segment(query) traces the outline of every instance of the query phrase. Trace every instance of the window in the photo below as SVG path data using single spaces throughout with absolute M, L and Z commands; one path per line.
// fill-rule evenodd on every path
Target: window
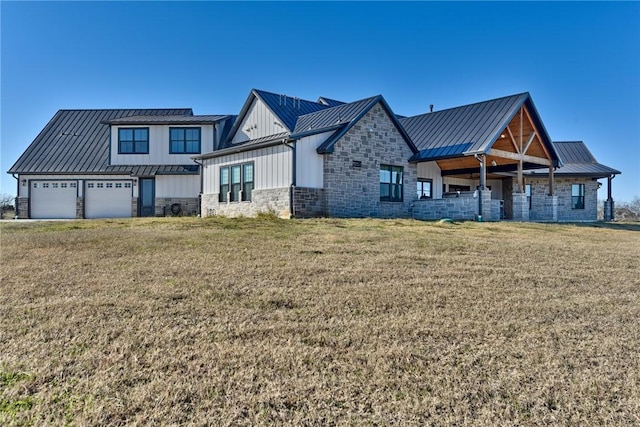
M 201 128 L 170 128 L 170 154 L 200 154 L 201 134 Z
M 115 188 L 122 188 L 122 183 L 116 183 L 115 186 Z
M 49 183 L 43 183 L 42 186 L 42 188 L 49 188 Z
M 252 192 L 254 186 L 254 182 L 253 163 L 248 163 L 243 165 L 243 184 L 242 201 L 250 201 Z
M 227 202 L 227 195 L 229 191 L 229 167 L 224 167 L 220 169 L 220 189 L 219 198 L 220 202 Z
M 525 186 L 525 190 L 529 209 L 530 211 L 532 207 L 532 189 L 531 184 L 526 184 Z
M 107 183 L 106 184 L 106 188 L 113 188 L 113 183 L 109 183 L 111 182 Z
M 384 165 L 380 165 L 380 201 L 386 201 L 401 202 L 403 198 L 403 167 Z
M 417 182 L 417 195 L 419 199 L 428 199 L 432 198 L 432 179 L 421 179 L 419 178 Z
M 104 188 L 104 183 L 97 183 L 97 188 Z
M 87 188 L 94 188 L 94 183 L 88 183 L 87 186 Z
M 125 188 L 131 188 L 132 186 L 133 185 L 129 182 L 128 182 L 126 183 L 125 184 Z
M 37 182 L 34 182 L 33 184 L 33 188 L 38 188 L 39 186 Z
M 61 183 L 60 186 L 62 188 L 67 188 L 67 183 Z
M 52 188 L 58 188 L 58 183 L 52 183 Z
M 252 193 L 254 186 L 254 163 L 244 163 L 244 164 L 220 167 L 220 191 L 219 198 L 220 202 L 224 202 L 251 201 Z
M 149 128 L 118 128 L 119 154 L 149 154 Z
M 73 182 L 71 184 L 70 182 L 70 187 L 73 188 L 77 188 L 77 183 Z
M 584 197 L 585 195 L 585 184 L 572 184 L 572 209 L 584 209 L 585 203 Z

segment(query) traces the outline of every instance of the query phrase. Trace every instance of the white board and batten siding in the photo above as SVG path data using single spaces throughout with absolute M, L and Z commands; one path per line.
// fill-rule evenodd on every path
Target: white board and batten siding
M 165 165 L 194 164 L 191 158 L 195 154 L 170 154 L 169 128 L 174 127 L 201 128 L 201 153 L 205 153 L 213 151 L 214 147 L 214 125 L 124 125 L 122 126 L 112 126 L 111 131 L 111 165 Z M 149 128 L 149 154 L 118 154 L 118 128 Z
M 330 137 L 334 132 L 326 132 L 321 134 L 313 135 L 303 138 L 296 142 L 296 184 L 298 187 L 319 188 L 323 188 L 324 156 L 317 153 L 316 149 Z
M 194 198 L 198 197 L 200 190 L 200 175 L 156 175 L 155 180 L 155 193 L 157 198 Z
M 238 143 L 280 133 L 287 132 L 286 126 L 281 122 L 262 101 L 258 99 L 254 99 L 246 114 L 232 139 L 232 144 Z
M 438 165 L 435 161 L 429 162 L 418 163 L 417 167 L 418 179 L 423 178 L 432 180 L 432 190 L 433 192 L 432 197 L 436 199 L 442 198 L 442 190 L 443 178 L 441 175 L 441 170 Z
M 204 168 L 203 177 L 204 175 L 203 190 L 205 194 L 219 193 L 220 167 L 250 162 L 254 162 L 254 189 L 258 190 L 265 189 L 285 188 L 291 186 L 292 170 L 292 149 L 283 144 L 279 144 L 274 146 L 243 152 L 231 154 L 215 158 L 204 160 L 203 165 Z

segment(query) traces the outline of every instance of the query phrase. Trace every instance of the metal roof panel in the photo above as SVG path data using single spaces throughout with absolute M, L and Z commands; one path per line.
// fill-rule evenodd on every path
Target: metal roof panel
M 106 171 L 109 161 L 110 135 L 110 125 L 103 123 L 109 120 L 130 116 L 139 116 L 168 115 L 172 116 L 192 114 L 192 109 L 116 109 L 94 110 L 59 110 L 52 118 L 10 169 L 7 173 L 97 173 Z

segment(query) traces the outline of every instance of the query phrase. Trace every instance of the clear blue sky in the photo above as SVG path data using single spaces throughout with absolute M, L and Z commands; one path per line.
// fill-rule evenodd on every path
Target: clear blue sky
M 5 173 L 58 109 L 192 107 L 196 114 L 237 114 L 252 87 L 313 100 L 320 96 L 350 101 L 381 93 L 397 114 L 412 115 L 426 112 L 432 103 L 436 110 L 529 91 L 553 140 L 584 140 L 600 162 L 624 172 L 614 180 L 614 198 L 627 201 L 640 194 L 640 3 L 595 2 L 547 3 L 432 3 L 333 2 L 329 3 L 135 2 L 1 2 L 1 192 L 15 194 L 15 179 Z M 600 198 L 607 198 L 602 187 Z

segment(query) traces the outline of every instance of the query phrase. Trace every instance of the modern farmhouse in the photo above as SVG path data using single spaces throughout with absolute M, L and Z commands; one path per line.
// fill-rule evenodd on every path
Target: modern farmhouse
M 550 221 L 596 221 L 598 180 L 607 178 L 608 198 L 605 202 L 605 220 L 613 220 L 612 178 L 621 172 L 598 163 L 582 142 L 552 142 L 528 92 L 412 117 L 397 116 L 381 95 L 347 103 L 323 97 L 313 101 L 252 89 L 238 115 L 195 116 L 191 109 L 145 110 L 59 110 L 9 171 L 17 180 L 18 191 L 17 204 L 20 218 L 86 218 L 192 214 L 237 216 L 269 211 L 283 217 L 401 217 L 423 219 Z

